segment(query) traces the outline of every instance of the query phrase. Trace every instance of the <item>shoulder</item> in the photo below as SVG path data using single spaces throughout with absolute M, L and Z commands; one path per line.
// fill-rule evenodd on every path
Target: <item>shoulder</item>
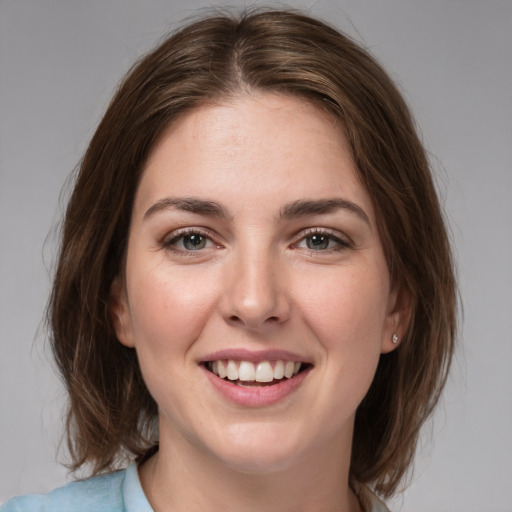
M 121 512 L 125 510 L 123 502 L 123 486 L 127 470 L 97 476 L 87 479 L 70 483 L 52 491 L 46 495 L 29 495 L 17 497 L 10 500 L 1 508 L 1 512 Z

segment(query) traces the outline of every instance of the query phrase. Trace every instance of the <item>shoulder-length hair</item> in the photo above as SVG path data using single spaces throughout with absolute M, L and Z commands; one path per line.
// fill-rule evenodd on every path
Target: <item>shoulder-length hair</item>
M 114 468 L 127 458 L 142 459 L 157 446 L 157 406 L 144 384 L 134 350 L 118 343 L 111 321 L 109 303 L 112 281 L 122 273 L 132 205 L 137 185 L 149 153 L 166 129 L 182 115 L 206 103 L 250 91 L 271 92 L 301 97 L 334 115 L 346 132 L 361 181 L 372 198 L 392 280 L 405 288 L 412 298 L 412 318 L 404 339 L 395 351 L 381 356 L 375 378 L 356 414 L 350 478 L 370 484 L 384 496 L 392 495 L 412 462 L 420 428 L 438 401 L 452 358 L 456 328 L 456 287 L 449 242 L 425 152 L 408 109 L 395 85 L 377 62 L 355 42 L 324 23 L 297 12 L 264 10 L 237 15 L 214 15 L 183 27 L 135 65 L 125 78 L 105 114 L 80 165 L 63 224 L 61 249 L 48 311 L 54 354 L 69 395 L 67 430 L 73 470 L 89 463 L 94 474 Z

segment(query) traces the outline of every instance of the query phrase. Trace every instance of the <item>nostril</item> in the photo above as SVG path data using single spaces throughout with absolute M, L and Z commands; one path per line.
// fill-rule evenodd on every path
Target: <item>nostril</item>
M 229 317 L 229 321 L 233 323 L 239 323 L 246 324 L 246 322 L 240 317 L 236 315 L 232 315 Z M 271 316 L 267 318 L 266 318 L 263 323 L 279 323 L 280 320 L 278 316 Z

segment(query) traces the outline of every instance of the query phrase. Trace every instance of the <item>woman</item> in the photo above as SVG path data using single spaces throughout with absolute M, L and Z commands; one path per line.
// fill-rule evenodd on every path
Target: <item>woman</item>
M 408 109 L 388 76 L 363 49 L 327 25 L 298 13 L 267 10 L 236 17 L 215 16 L 187 25 L 141 61 L 125 79 L 105 115 L 83 160 L 64 221 L 61 252 L 49 309 L 55 357 L 69 392 L 68 440 L 74 470 L 87 465 L 95 477 L 63 487 L 47 495 L 12 499 L 3 510 L 156 510 L 308 510 L 372 511 L 387 510 L 378 497 L 392 497 L 410 467 L 420 428 L 436 404 L 447 375 L 454 346 L 456 293 L 450 249 L 424 150 L 416 134 Z M 127 465 L 127 470 L 105 473 Z

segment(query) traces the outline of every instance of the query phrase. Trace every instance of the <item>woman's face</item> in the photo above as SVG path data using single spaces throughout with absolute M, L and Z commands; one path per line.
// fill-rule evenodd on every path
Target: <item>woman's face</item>
M 192 449 L 203 456 L 243 471 L 270 471 L 318 458 L 340 457 L 340 451 L 349 455 L 355 411 L 370 386 L 381 353 L 393 350 L 392 335 L 403 332 L 403 318 L 390 279 L 370 197 L 357 178 L 353 159 L 343 132 L 330 117 L 305 101 L 278 95 L 245 95 L 228 103 L 205 106 L 185 116 L 169 130 L 150 155 L 135 198 L 127 252 L 125 283 L 114 285 L 113 310 L 118 337 L 124 345 L 135 347 L 146 384 L 160 409 L 160 450 L 172 443 L 175 450 Z

